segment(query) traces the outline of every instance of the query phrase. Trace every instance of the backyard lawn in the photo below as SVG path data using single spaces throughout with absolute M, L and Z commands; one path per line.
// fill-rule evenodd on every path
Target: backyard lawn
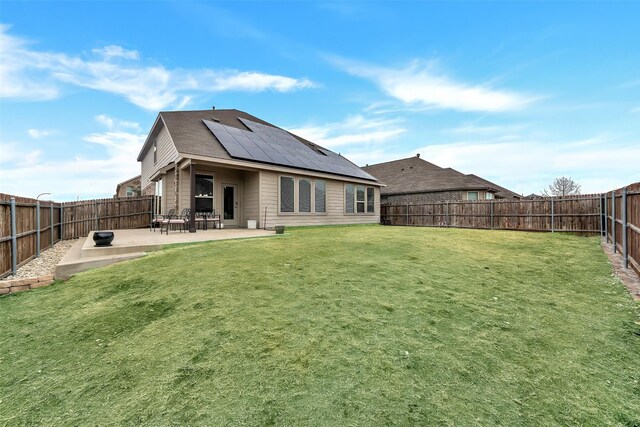
M 369 226 L 288 229 L 284 236 L 173 247 L 134 261 L 87 272 L 53 286 L 0 298 L 0 425 L 328 425 L 640 425 L 640 309 L 613 274 L 597 239 L 557 234 Z

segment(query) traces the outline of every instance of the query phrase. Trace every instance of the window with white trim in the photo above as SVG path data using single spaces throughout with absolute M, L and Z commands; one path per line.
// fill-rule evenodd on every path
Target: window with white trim
M 126 193 L 126 197 L 131 197 L 135 196 L 135 190 L 133 186 L 127 186 Z
M 368 187 L 363 185 L 345 184 L 344 188 L 345 202 L 345 213 L 350 214 L 356 214 L 375 213 L 375 191 L 373 187 Z
M 298 212 L 303 213 L 311 213 L 311 181 L 308 179 L 300 178 L 298 181 Z
M 467 192 L 467 200 L 470 201 L 477 201 L 478 199 L 478 192 L 476 191 L 469 191 L 471 192 Z
M 355 186 L 352 184 L 346 184 L 345 187 L 345 212 L 348 213 L 354 213 L 354 198 L 355 194 L 354 189 Z
M 315 180 L 315 213 L 326 213 L 326 182 L 321 180 Z
M 295 206 L 295 181 L 293 177 L 281 176 L 280 179 L 280 212 L 287 213 L 293 213 Z
M 490 200 L 494 199 L 494 194 L 489 192 L 486 192 L 485 195 L 485 200 Z
M 157 140 L 154 140 L 153 147 L 153 161 L 155 165 L 157 162 Z
M 326 213 L 326 182 L 323 180 L 315 180 L 310 178 L 286 176 L 279 176 L 279 213 L 286 214 L 322 214 Z
M 212 175 L 204 175 L 196 174 L 195 181 L 195 200 L 196 212 L 213 212 L 213 199 L 214 183 Z

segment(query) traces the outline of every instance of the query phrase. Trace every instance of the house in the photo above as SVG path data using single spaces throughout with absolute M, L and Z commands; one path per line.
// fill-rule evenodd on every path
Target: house
M 122 182 L 118 184 L 116 188 L 116 192 L 113 198 L 130 197 L 141 196 L 141 174 Z
M 165 213 L 172 209 L 179 212 L 188 207 L 192 213 L 216 211 L 225 226 L 245 227 L 248 220 L 255 220 L 259 228 L 277 226 L 370 223 L 379 223 L 380 184 L 376 179 L 342 156 L 247 113 L 235 109 L 160 112 L 141 150 L 137 160 L 141 163 L 141 182 L 143 194 L 152 191 L 160 200 L 157 211 Z
M 472 174 L 464 174 L 451 168 L 443 168 L 420 158 L 419 153 L 417 156 L 368 166 L 361 168 L 387 186 L 381 188 L 381 203 L 423 203 L 466 200 L 516 199 L 522 196 L 476 175 Z

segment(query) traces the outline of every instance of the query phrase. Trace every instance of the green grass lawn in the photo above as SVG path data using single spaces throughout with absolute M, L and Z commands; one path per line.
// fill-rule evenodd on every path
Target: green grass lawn
M 640 425 L 640 310 L 613 274 L 597 239 L 556 234 L 368 226 L 293 229 L 280 237 L 179 246 L 133 261 L 81 274 L 53 286 L 0 298 L 0 425 L 329 425 Z

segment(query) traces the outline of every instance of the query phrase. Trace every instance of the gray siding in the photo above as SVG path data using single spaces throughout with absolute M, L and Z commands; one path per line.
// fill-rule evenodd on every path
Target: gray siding
M 150 177 L 163 167 L 170 163 L 175 161 L 178 157 L 178 153 L 174 145 L 166 128 L 161 122 L 157 125 L 161 127 L 157 137 L 157 160 L 154 165 L 153 156 L 153 144 L 147 151 L 141 161 L 141 185 L 142 189 L 146 189 L 151 184 Z
M 243 200 L 244 210 L 242 226 L 246 226 L 246 221 L 250 219 L 258 221 L 258 228 L 261 224 L 260 213 L 260 172 L 248 172 L 244 172 L 244 183 Z
M 264 210 L 267 209 L 267 227 L 270 228 L 279 225 L 291 226 L 314 225 L 379 223 L 380 201 L 379 187 L 374 186 L 375 202 L 375 214 L 344 214 L 344 182 L 335 180 L 323 179 L 326 183 L 326 214 L 292 214 L 278 213 L 279 193 L 278 183 L 280 174 L 268 171 L 260 171 L 261 199 L 261 221 L 264 216 Z M 308 178 L 314 180 L 315 178 L 302 175 L 285 174 L 288 176 Z

